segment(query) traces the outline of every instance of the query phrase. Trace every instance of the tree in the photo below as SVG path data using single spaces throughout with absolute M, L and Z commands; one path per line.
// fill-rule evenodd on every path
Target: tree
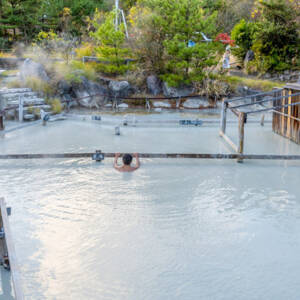
M 29 42 L 32 37 L 39 32 L 38 28 L 41 24 L 39 16 L 40 16 L 40 7 L 41 0 L 5 0 L 1 3 L 3 8 L 2 10 L 0 24 L 0 30 L 5 30 L 6 34 L 12 31 L 13 36 L 14 40 L 18 38 L 25 41 L 25 42 Z
M 231 33 L 231 37 L 235 42 L 238 47 L 233 49 L 233 54 L 242 62 L 244 61 L 247 51 L 251 49 L 253 44 L 255 30 L 256 26 L 255 23 L 247 21 L 243 19 L 238 23 L 236 24 Z
M 293 62 L 298 60 L 299 65 L 299 47 L 300 43 L 299 32 L 299 24 L 298 19 L 300 15 L 300 11 L 294 8 L 294 2 L 282 0 L 266 0 L 259 2 L 258 6 L 253 15 L 257 25 L 257 29 L 254 35 L 254 39 L 252 48 L 255 54 L 256 58 L 255 62 L 258 70 L 263 72 L 270 71 L 280 71 L 288 69 L 292 66 Z
M 100 64 L 99 67 L 102 71 L 106 73 L 115 75 L 124 73 L 129 69 L 130 65 L 126 64 L 125 61 L 131 55 L 130 49 L 125 47 L 125 32 L 123 24 L 119 25 L 117 29 L 114 22 L 115 20 L 116 12 L 114 11 L 104 14 L 97 11 L 92 22 L 94 27 L 95 27 L 95 31 L 90 34 L 94 39 L 97 45 L 95 48 L 98 58 L 103 61 L 103 64 Z
M 215 25 L 216 13 L 205 16 L 204 11 L 199 0 L 183 0 L 179 1 L 173 0 L 144 0 L 143 5 L 151 11 L 150 20 L 146 23 L 151 25 L 154 30 L 151 39 L 155 41 L 160 41 L 159 48 L 159 56 L 158 60 L 162 69 L 157 70 L 163 79 L 171 85 L 189 84 L 193 81 L 200 81 L 204 78 L 208 68 L 215 64 L 216 43 L 202 43 L 203 38 L 200 32 L 205 32 L 206 35 L 213 37 L 215 34 Z M 147 34 L 145 32 L 140 35 L 143 40 Z

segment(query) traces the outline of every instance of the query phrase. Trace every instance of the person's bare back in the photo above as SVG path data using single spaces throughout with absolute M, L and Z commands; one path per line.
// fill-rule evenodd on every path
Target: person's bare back
M 119 171 L 122 172 L 132 172 L 136 170 L 140 167 L 140 163 L 138 155 L 138 153 L 134 153 L 133 156 L 130 154 L 124 154 L 122 158 L 123 162 L 123 165 L 121 166 L 118 165 L 118 158 L 121 156 L 120 153 L 116 153 L 115 155 L 114 164 L 114 168 Z M 136 160 L 136 164 L 135 166 L 131 166 L 131 165 L 133 157 L 134 156 Z

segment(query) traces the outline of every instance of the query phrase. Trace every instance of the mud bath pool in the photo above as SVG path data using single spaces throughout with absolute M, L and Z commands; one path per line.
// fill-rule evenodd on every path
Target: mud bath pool
M 188 299 L 299 299 L 300 295 L 300 187 L 300 162 L 248 161 L 240 165 L 234 161 L 142 159 L 142 168 L 133 174 L 123 174 L 113 171 L 111 158 L 99 164 L 87 159 L 69 159 L 63 160 L 1 161 L 0 193 L 14 212 L 10 218 L 17 254 L 21 269 L 26 299 Z M 122 136 L 113 136 L 113 128 L 96 124 L 71 121 L 52 123 L 45 127 L 38 125 L 9 133 L 0 142 L 0 153 L 19 153 L 92 152 L 98 148 L 106 152 L 186 152 L 229 153 L 223 141 L 218 136 L 218 126 L 195 128 L 121 128 Z M 263 128 L 250 124 L 246 129 L 245 153 L 300 154 L 300 147 L 272 133 L 268 126 Z M 230 125 L 227 130 L 233 137 L 236 133 L 236 126 Z

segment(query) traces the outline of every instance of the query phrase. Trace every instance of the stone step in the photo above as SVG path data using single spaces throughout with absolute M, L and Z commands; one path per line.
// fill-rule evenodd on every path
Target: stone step
M 7 94 L 3 94 L 1 95 L 0 93 L 0 98 L 3 99 L 7 100 L 8 101 L 19 100 L 20 97 L 23 97 L 24 99 L 31 98 L 35 98 L 37 97 L 37 93 L 35 92 L 28 92 L 26 93 L 15 93 Z
M 45 104 L 45 100 L 43 98 L 39 98 L 35 97 L 37 98 L 30 98 L 26 99 L 25 97 L 23 104 L 24 102 L 24 105 L 30 105 L 41 104 Z M 6 106 L 7 104 L 7 107 L 19 105 L 19 101 L 18 100 L 15 100 L 11 101 L 7 101 Z
M 40 109 L 44 109 L 42 110 L 49 112 L 47 111 L 51 111 L 51 107 L 50 105 L 46 105 L 42 104 L 40 105 L 34 106 L 34 109 L 38 108 Z M 24 110 L 24 112 L 26 112 L 30 110 L 29 107 L 25 107 Z
M 21 93 L 25 93 L 32 92 L 32 89 L 28 88 L 10 88 L 12 89 L 7 88 L 4 88 L 0 89 L 0 95 L 7 94 Z

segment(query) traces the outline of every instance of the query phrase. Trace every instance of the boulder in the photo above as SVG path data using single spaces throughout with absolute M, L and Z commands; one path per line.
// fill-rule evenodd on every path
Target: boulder
M 154 101 L 153 104 L 154 108 L 171 108 L 171 104 L 169 102 L 165 101 Z
M 254 52 L 252 50 L 248 50 L 245 57 L 244 62 L 245 67 L 250 61 L 254 60 L 255 56 Z
M 124 103 L 121 104 L 120 105 L 119 103 L 118 108 L 123 109 L 127 109 L 129 107 L 128 104 Z
M 37 78 L 43 81 L 48 82 L 49 80 L 49 78 L 42 64 L 34 62 L 34 61 L 28 58 L 27 58 L 22 65 L 20 69 L 19 77 L 21 81 L 26 81 L 28 78 L 33 77 Z
M 200 107 L 209 107 L 210 105 L 208 100 L 200 98 L 196 98 L 198 99 L 189 99 L 187 100 L 183 103 L 183 107 L 189 109 L 196 109 Z
M 148 77 L 147 78 L 147 84 L 148 92 L 152 95 L 158 95 L 162 93 L 162 84 L 160 80 L 157 76 L 153 75 L 152 75 Z
M 35 115 L 33 114 L 28 114 L 30 113 L 26 114 L 23 116 L 23 119 L 26 121 L 31 121 L 35 119 Z
M 72 84 L 72 91 L 73 97 L 74 95 L 76 99 L 79 99 L 78 102 L 81 106 L 89 108 L 98 108 L 103 105 L 106 104 L 107 100 L 108 91 L 106 87 L 105 87 L 100 84 L 90 81 L 86 78 L 85 77 L 81 77 L 81 83 Z
M 115 81 L 111 80 L 108 86 L 110 94 L 113 97 L 126 97 L 129 95 L 131 86 L 130 86 L 129 82 L 125 81 Z
M 71 94 L 72 90 L 72 85 L 70 84 L 65 80 L 62 80 L 58 82 L 57 89 L 58 94 L 61 96 L 68 94 Z
M 185 87 L 171 87 L 165 82 L 163 82 L 163 93 L 165 97 L 182 97 L 186 96 L 191 95 L 194 91 L 193 87 L 183 86 Z

